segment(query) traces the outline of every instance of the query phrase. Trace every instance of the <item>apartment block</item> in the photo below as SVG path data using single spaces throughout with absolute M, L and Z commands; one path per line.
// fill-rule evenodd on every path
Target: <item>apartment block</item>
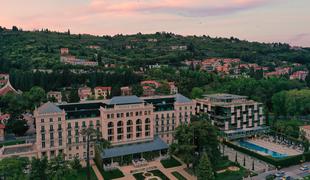
M 249 99 L 245 96 L 234 95 L 230 94 L 214 94 L 210 95 L 205 95 L 203 99 L 196 99 L 197 104 L 196 107 L 197 113 L 205 113 L 208 115 L 209 119 L 219 130 L 223 131 L 228 139 L 233 139 L 251 136 L 255 135 L 259 133 L 264 133 L 268 129 L 265 125 L 265 119 L 263 109 L 263 104 Z

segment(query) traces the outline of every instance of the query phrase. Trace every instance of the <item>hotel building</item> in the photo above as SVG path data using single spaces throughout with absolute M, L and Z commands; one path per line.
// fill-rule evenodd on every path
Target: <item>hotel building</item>
M 83 160 L 86 156 L 86 137 L 81 134 L 81 130 L 91 127 L 101 132 L 103 138 L 111 142 L 111 148 L 105 150 L 101 157 L 107 162 L 112 162 L 118 159 L 122 159 L 126 156 L 140 157 L 146 152 L 157 152 L 162 153 L 167 152 L 168 144 L 173 143 L 173 133 L 178 125 L 182 123 L 190 123 L 190 116 L 195 114 L 195 102 L 187 98 L 180 94 L 174 94 L 176 95 L 147 97 L 140 98 L 136 96 L 124 96 L 114 97 L 108 100 L 86 101 L 78 103 L 56 104 L 49 102 L 44 104 L 35 110 L 34 114 L 36 125 L 36 148 L 38 157 L 47 156 L 49 159 L 58 155 L 64 153 L 66 159 L 71 159 L 76 156 Z M 94 148 L 91 144 L 90 156 L 94 157 Z
M 197 113 L 206 113 L 211 121 L 219 130 L 223 131 L 228 140 L 252 136 L 257 134 L 266 132 L 268 129 L 265 125 L 265 121 L 263 109 L 263 104 L 249 99 L 245 96 L 234 95 L 230 94 L 214 94 L 210 95 L 205 95 L 203 99 L 196 99 L 196 109 Z

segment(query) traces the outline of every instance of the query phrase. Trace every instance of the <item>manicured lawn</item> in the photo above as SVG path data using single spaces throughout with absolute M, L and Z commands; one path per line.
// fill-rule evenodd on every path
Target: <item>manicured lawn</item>
M 228 170 L 222 173 L 217 174 L 216 178 L 214 179 L 219 180 L 240 180 L 244 178 L 242 177 L 246 177 L 248 176 L 250 172 L 245 169 L 241 167 L 240 166 L 240 170 L 238 171 L 228 171 Z
M 177 171 L 173 171 L 175 172 L 171 172 L 173 173 L 171 174 L 177 178 L 177 180 L 188 180 L 178 172 Z
M 110 180 L 119 178 L 124 177 L 124 174 L 118 169 L 110 171 L 103 171 L 102 169 L 101 173 L 105 180 Z
M 179 161 L 172 157 L 171 158 L 164 160 L 162 160 L 160 161 L 162 165 L 166 168 L 170 168 L 180 166 L 182 165 Z
M 163 180 L 169 180 L 169 178 L 164 175 L 160 170 L 154 170 L 150 171 L 147 171 L 153 174 L 154 176 L 158 176 L 159 177 Z M 136 180 L 144 180 L 145 178 L 143 175 L 143 173 L 137 173 L 132 175 L 134 176 Z
M 64 178 L 67 180 L 85 180 L 87 177 L 87 173 L 86 168 L 84 168 L 82 169 L 77 172 L 79 174 L 75 175 L 68 175 Z M 97 180 L 97 178 L 92 168 L 91 169 L 91 180 Z

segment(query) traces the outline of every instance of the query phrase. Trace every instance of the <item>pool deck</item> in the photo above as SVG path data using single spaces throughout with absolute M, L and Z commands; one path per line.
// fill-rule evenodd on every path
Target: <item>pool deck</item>
M 289 156 L 297 155 L 302 154 L 302 152 L 288 147 L 284 145 L 282 145 L 275 143 L 267 141 L 260 139 L 250 139 L 246 141 L 268 149 L 273 151 L 276 152 L 283 154 L 287 154 Z

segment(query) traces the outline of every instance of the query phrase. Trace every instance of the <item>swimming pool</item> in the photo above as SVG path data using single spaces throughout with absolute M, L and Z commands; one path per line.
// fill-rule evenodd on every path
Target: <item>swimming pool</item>
M 252 143 L 251 143 L 247 141 L 241 140 L 237 142 L 239 143 L 238 144 L 243 147 L 244 147 L 253 151 L 258 151 L 271 156 L 275 158 L 283 158 L 289 156 L 286 154 L 282 154 L 268 149 Z

